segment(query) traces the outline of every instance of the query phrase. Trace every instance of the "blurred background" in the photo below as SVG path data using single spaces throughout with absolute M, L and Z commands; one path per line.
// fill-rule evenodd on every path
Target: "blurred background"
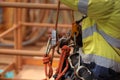
M 21 46 L 22 44 L 21 50 L 38 51 L 40 51 L 43 55 L 45 52 L 46 46 L 48 38 L 53 28 L 47 27 L 39 27 L 35 26 L 29 27 L 29 24 L 28 27 L 22 27 L 22 41 Z M 54 24 L 55 26 L 56 20 L 57 10 L 39 9 L 27 9 L 23 8 L 21 11 L 20 15 L 21 19 L 22 22 L 33 23 L 39 23 L 37 24 L 43 23 L 47 23 Z M 31 76 L 31 78 L 36 79 L 38 79 L 40 77 L 41 71 L 44 68 L 39 67 L 43 64 L 40 62 L 39 61 L 40 57 L 32 56 L 33 57 L 28 57 L 22 56 L 22 60 L 21 58 L 22 64 L 25 64 L 25 66 L 26 67 L 22 68 L 23 72 L 21 71 L 19 75 L 17 76 L 22 77 L 24 73 L 24 75 L 27 75 L 27 77 L 23 77 L 23 78 L 27 78 L 29 79 L 33 72 L 38 72 L 33 74 L 40 74 L 37 76 L 38 75 Z M 19 14 L 15 12 L 15 8 L 1 7 L 0 8 L 0 34 L 1 34 L 8 30 L 12 28 L 16 20 L 16 15 Z M 80 19 L 82 14 L 76 11 L 73 12 L 72 10 L 60 10 L 60 13 L 58 19 L 58 23 L 63 25 L 66 24 L 70 25 L 75 21 Z M 3 37 L 0 37 L 0 49 L 11 49 L 11 50 L 15 49 L 14 37 L 14 33 L 13 31 Z M 10 64 L 16 61 L 15 58 L 17 56 L 1 55 L 0 56 L 0 70 L 4 70 Z M 13 2 L 30 3 L 38 3 L 43 4 L 41 3 L 48 4 L 56 4 L 58 3 L 57 0 L 0 0 L 0 2 Z M 71 30 L 71 27 L 67 28 L 64 28 L 58 27 L 58 33 L 62 35 L 63 35 L 70 30 Z M 58 56 L 60 55 L 56 54 L 54 55 Z M 73 15 L 74 17 L 74 21 L 73 20 Z

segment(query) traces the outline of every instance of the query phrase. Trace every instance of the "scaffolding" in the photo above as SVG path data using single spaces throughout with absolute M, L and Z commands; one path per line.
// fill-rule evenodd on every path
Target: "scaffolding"
M 3 55 L 15 55 L 16 57 L 15 62 L 14 62 L 10 64 L 4 69 L 2 73 L 0 73 L 0 80 L 2 79 L 3 80 L 15 80 L 13 79 L 5 79 L 4 75 L 7 73 L 5 72 L 15 69 L 16 73 L 18 74 L 19 72 L 22 68 L 22 56 L 37 56 L 42 57 L 44 52 L 36 51 L 22 50 L 22 28 L 25 27 L 43 27 L 54 28 L 55 26 L 55 24 L 47 23 L 42 23 L 26 22 L 21 21 L 23 20 L 21 16 L 25 14 L 22 13 L 23 9 L 50 9 L 57 10 L 57 6 L 59 5 L 55 4 L 51 4 L 37 3 L 25 3 L 20 1 L 22 0 L 17 0 L 17 2 L 0 2 L 0 7 L 4 7 L 4 8 L 8 7 L 10 8 L 14 8 L 15 14 L 17 14 L 13 16 L 15 16 L 14 19 L 13 27 L 12 27 L 6 31 L 1 34 L 0 33 L 0 38 L 1 38 L 10 33 L 10 32 L 14 32 L 14 49 L 0 49 L 0 54 Z M 69 28 L 72 26 L 69 24 L 58 24 L 58 27 L 65 28 Z M 68 11 L 72 10 L 70 9 L 66 6 L 65 5 L 61 5 L 60 8 L 60 10 L 70 10 Z M 57 57 L 56 55 L 55 57 Z M 40 59 L 39 61 L 41 61 Z M 18 78 L 17 80 L 19 80 Z M 20 80 L 22 80 L 21 78 Z

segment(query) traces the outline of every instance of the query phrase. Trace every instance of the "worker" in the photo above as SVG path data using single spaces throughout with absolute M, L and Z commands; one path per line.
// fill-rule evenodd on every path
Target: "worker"
M 95 66 L 92 70 L 95 79 L 100 80 L 120 80 L 119 76 L 120 70 L 120 22 L 120 0 L 60 0 L 60 2 L 61 2 L 68 6 L 72 9 L 80 12 L 84 15 L 87 15 L 87 19 L 86 17 L 82 22 L 82 35 L 83 45 L 82 49 L 83 53 L 81 54 L 83 59 L 84 63 L 89 64 L 92 62 L 96 63 L 95 64 Z M 118 79 L 115 79 L 116 78 Z

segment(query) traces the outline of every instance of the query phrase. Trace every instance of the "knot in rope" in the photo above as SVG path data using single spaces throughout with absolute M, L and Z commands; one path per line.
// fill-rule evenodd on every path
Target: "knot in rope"
M 51 57 L 49 56 L 44 56 L 43 61 L 44 66 L 45 64 L 45 75 L 49 78 L 51 78 L 53 74 L 52 64 L 51 61 Z M 48 71 L 48 69 L 49 69 L 49 70 Z

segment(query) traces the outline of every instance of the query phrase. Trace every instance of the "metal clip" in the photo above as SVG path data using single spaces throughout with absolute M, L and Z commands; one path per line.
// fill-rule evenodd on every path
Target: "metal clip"
M 51 49 L 51 44 L 50 46 L 51 42 L 51 38 L 49 37 L 47 44 L 46 53 L 46 57 L 48 55 Z
M 78 77 L 83 80 L 93 80 L 92 77 L 92 73 L 91 72 L 87 67 L 83 66 L 78 66 L 78 67 L 75 73 L 76 73 L 77 77 Z

